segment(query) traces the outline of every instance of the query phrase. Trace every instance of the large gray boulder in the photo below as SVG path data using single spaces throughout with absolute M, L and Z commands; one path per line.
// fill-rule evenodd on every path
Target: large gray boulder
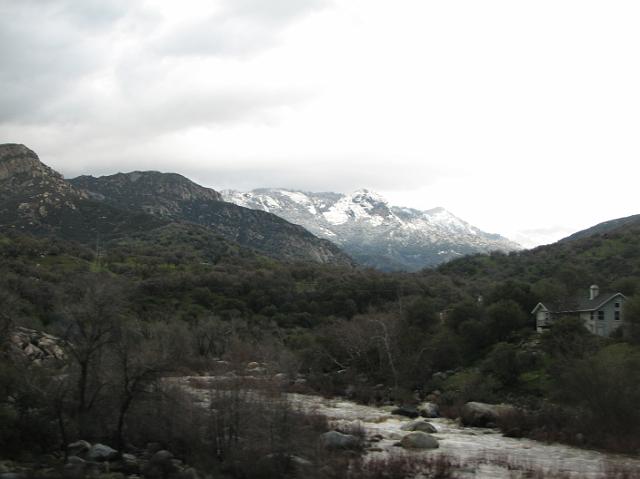
M 160 450 L 155 452 L 149 461 L 142 470 L 144 477 L 151 479 L 156 479 L 165 478 L 172 474 L 177 473 L 179 470 L 178 463 L 181 461 L 176 461 L 172 453 L 167 450 Z
M 436 433 L 437 429 L 430 423 L 426 421 L 422 420 L 415 420 L 417 421 L 412 421 L 403 425 L 400 429 L 404 431 L 418 431 L 428 433 Z
M 104 444 L 96 443 L 91 447 L 86 456 L 89 461 L 101 462 L 115 460 L 118 456 L 118 451 Z
M 321 435 L 320 440 L 323 446 L 328 449 L 355 449 L 361 446 L 360 441 L 356 436 L 341 433 L 337 431 L 330 431 Z
M 504 404 L 490 404 L 478 402 L 468 402 L 463 407 L 461 413 L 461 421 L 463 425 L 475 427 L 496 427 L 500 417 L 515 412 L 516 408 L 512 406 Z
M 435 438 L 429 434 L 422 432 L 413 432 L 405 436 L 404 436 L 400 442 L 400 446 L 406 449 L 435 449 L 439 448 L 439 444 L 436 438 Z

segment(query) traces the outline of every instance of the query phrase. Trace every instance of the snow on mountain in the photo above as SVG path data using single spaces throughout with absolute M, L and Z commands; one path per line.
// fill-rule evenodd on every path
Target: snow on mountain
M 221 192 L 224 200 L 248 208 L 262 210 L 278 215 L 289 221 L 303 226 L 316 235 L 334 242 L 361 264 L 387 270 L 404 270 L 415 271 L 428 266 L 433 266 L 465 254 L 494 251 L 510 251 L 520 249 L 519 245 L 499 235 L 486 233 L 464 221 L 443 208 L 436 208 L 424 211 L 403 207 L 392 206 L 380 195 L 364 188 L 349 194 L 304 192 L 285 189 L 257 189 L 247 192 L 228 190 Z

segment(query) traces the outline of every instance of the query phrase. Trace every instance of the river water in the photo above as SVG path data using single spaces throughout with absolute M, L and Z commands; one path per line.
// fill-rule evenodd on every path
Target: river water
M 400 430 L 410 419 L 391 414 L 392 406 L 384 407 L 367 406 L 343 399 L 330 399 L 319 396 L 303 394 L 286 394 L 290 402 L 304 411 L 322 414 L 327 417 L 332 427 L 339 428 L 359 427 L 364 429 L 368 438 L 378 435 L 379 440 L 366 453 L 369 458 L 382 458 L 401 455 L 445 455 L 461 466 L 456 477 L 486 479 L 507 479 L 557 477 L 576 479 L 623 479 L 640 478 L 640 459 L 557 444 L 549 444 L 526 439 L 509 438 L 492 429 L 464 427 L 454 420 L 439 418 L 427 420 L 438 430 L 432 435 L 439 441 L 440 449 L 428 451 L 408 451 L 394 445 L 408 432 Z M 195 381 L 185 378 L 173 378 L 200 401 L 206 401 L 208 392 L 204 389 L 194 387 Z M 202 384 L 207 378 L 197 377 L 197 384 Z M 211 383 L 215 382 L 216 378 L 211 377 Z

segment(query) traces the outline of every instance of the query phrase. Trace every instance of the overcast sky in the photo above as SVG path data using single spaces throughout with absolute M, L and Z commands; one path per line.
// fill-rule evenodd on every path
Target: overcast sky
M 607 219 L 639 213 L 640 127 L 640 2 L 611 0 L 461 1 L 393 0 L 0 0 L 0 142 L 21 142 L 35 150 L 43 161 L 68 176 L 148 169 L 177 172 L 215 189 L 272 187 L 345 192 L 360 188 L 373 188 L 398 205 L 424 209 L 441 206 L 484 230 L 501 233 L 528 245 L 550 241 Z

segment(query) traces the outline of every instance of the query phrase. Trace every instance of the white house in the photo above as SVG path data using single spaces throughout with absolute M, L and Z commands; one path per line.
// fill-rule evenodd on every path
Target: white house
M 592 285 L 589 289 L 589 294 L 569 300 L 558 302 L 541 302 L 536 305 L 532 312 L 536 319 L 536 328 L 539 333 L 548 329 L 555 319 L 565 316 L 576 316 L 582 319 L 586 328 L 593 333 L 602 336 L 608 336 L 623 323 L 623 307 L 626 297 L 621 293 L 600 293 L 598 285 Z

